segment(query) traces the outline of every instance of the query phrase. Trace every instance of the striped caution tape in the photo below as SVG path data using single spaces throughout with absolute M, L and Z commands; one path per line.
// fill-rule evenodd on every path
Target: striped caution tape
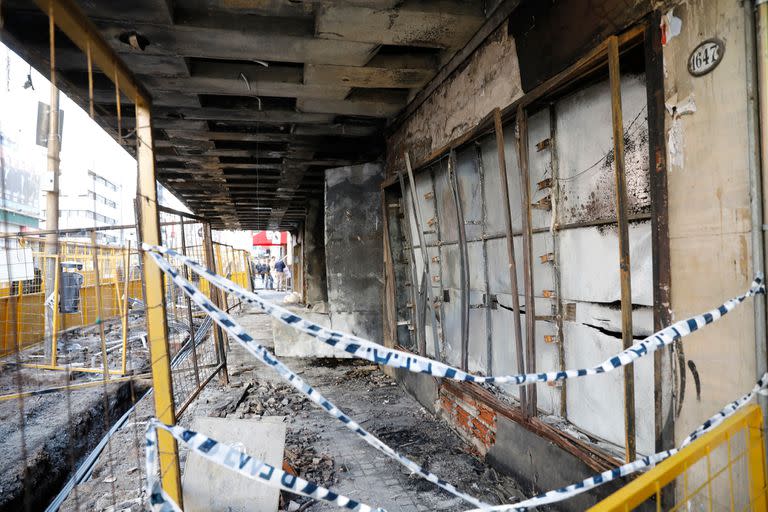
M 358 357 L 379 364 L 458 381 L 495 384 L 525 384 L 561 381 L 567 379 L 610 372 L 671 344 L 705 326 L 717 321 L 751 296 L 765 292 L 762 274 L 758 274 L 746 293 L 731 299 L 714 309 L 702 314 L 680 321 L 649 336 L 598 365 L 590 368 L 500 376 L 476 376 L 432 359 L 392 349 L 356 336 L 331 330 L 302 318 L 290 311 L 270 302 L 224 278 L 188 257 L 168 248 L 144 244 L 143 249 L 176 258 L 188 266 L 195 272 L 219 287 L 247 302 L 253 304 L 280 321 L 329 345 Z
M 565 500 L 614 480 L 652 467 L 666 459 L 674 455 L 697 439 L 717 426 L 745 405 L 757 394 L 767 395 L 768 381 L 768 373 L 765 373 L 749 393 L 730 403 L 700 426 L 684 439 L 679 448 L 675 448 L 644 457 L 632 462 L 596 475 L 577 483 L 548 492 L 519 503 L 495 506 L 488 508 L 473 509 L 467 512 L 496 511 L 501 512 L 526 511 L 532 508 Z
M 228 314 L 217 307 L 199 290 L 185 278 L 156 252 L 149 252 L 153 260 L 179 287 L 219 325 L 238 341 L 243 347 L 260 361 L 273 369 L 290 384 L 305 396 L 362 438 L 365 442 L 401 464 L 416 474 L 476 507 L 488 507 L 489 505 L 471 496 L 460 491 L 454 486 L 397 452 L 363 428 L 286 366 L 263 346 L 259 344 Z
M 147 484 L 147 497 L 150 508 L 153 512 L 182 512 L 178 505 L 172 500 L 162 488 L 160 480 L 158 477 L 159 471 L 159 462 L 157 432 L 154 424 L 151 419 L 145 432 L 145 469 Z
M 216 464 L 248 478 L 282 490 L 312 498 L 329 502 L 339 507 L 358 512 L 387 512 L 381 508 L 375 508 L 334 492 L 326 488 L 293 475 L 246 454 L 234 447 L 217 441 L 200 433 L 177 426 L 168 426 L 152 418 L 148 423 L 146 436 L 147 484 L 152 510 L 158 512 L 169 512 L 178 510 L 178 506 L 161 490 L 157 476 L 157 444 L 156 429 L 161 429 L 170 433 L 173 437 L 199 455 Z

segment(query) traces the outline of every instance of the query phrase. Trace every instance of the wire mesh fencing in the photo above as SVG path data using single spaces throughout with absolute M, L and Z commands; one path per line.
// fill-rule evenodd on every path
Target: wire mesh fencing
M 0 235 L 0 425 L 0 447 L 7 455 L 0 464 L 1 510 L 36 510 L 44 508 L 83 464 L 89 453 L 127 410 L 131 410 L 149 388 L 150 351 L 147 345 L 140 259 L 133 226 Z M 110 461 L 117 459 L 119 450 L 107 439 L 99 452 L 108 451 Z M 125 445 L 121 449 L 129 455 L 141 456 L 141 442 Z
M 199 393 L 226 365 L 223 337 L 219 328 L 215 327 L 208 316 L 166 278 L 164 283 L 174 401 L 177 418 L 184 411 Z M 189 257 L 218 267 L 217 252 L 211 238 L 210 228 L 205 222 L 194 216 L 165 208 L 160 215 L 161 237 L 164 244 Z M 196 276 L 188 276 L 210 297 L 216 301 L 221 300 L 218 290 L 203 279 Z

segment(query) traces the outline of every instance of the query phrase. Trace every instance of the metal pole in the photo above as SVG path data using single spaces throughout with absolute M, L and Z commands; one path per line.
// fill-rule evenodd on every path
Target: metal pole
M 432 290 L 430 272 L 428 249 L 425 237 L 425 226 L 418 196 L 409 154 L 406 150 L 404 157 L 410 185 L 410 194 L 416 220 L 418 236 L 423 263 L 422 282 L 422 287 L 424 290 L 422 308 L 419 312 L 420 316 L 425 314 L 427 308 L 429 309 L 432 329 L 433 344 L 437 344 L 438 334 L 436 317 L 434 307 L 434 303 L 431 291 Z M 424 341 L 424 352 L 420 355 L 426 355 L 426 338 Z
M 522 335 L 521 319 L 519 299 L 519 289 L 514 244 L 512 219 L 506 163 L 503 128 L 500 111 L 497 107 L 494 112 L 494 121 L 502 198 L 505 220 L 509 276 L 510 280 L 513 312 L 515 344 L 517 368 L 519 374 L 525 373 L 523 340 Z M 527 386 L 519 386 L 519 393 L 521 409 L 527 412 Z
M 747 54 L 746 70 L 747 74 L 748 122 L 749 160 L 751 203 L 752 237 L 752 255 L 754 271 L 766 271 L 765 249 L 767 241 L 764 214 L 767 207 L 766 179 L 762 172 L 768 160 L 768 61 L 768 0 L 756 0 L 753 7 L 749 1 L 745 3 L 745 30 Z M 768 358 L 765 295 L 754 296 L 755 317 L 755 349 L 756 373 L 759 379 L 768 369 Z M 763 422 L 768 424 L 768 397 L 760 395 L 757 400 L 763 410 Z M 768 448 L 768 435 L 765 440 Z
M 163 423 L 172 425 L 176 422 L 167 331 L 167 321 L 162 274 L 160 269 L 151 259 L 149 254 L 142 252 L 142 264 L 145 281 L 145 302 L 147 330 L 150 347 L 155 409 L 156 416 Z M 157 245 L 161 243 L 157 205 L 156 180 L 150 106 L 143 98 L 137 96 L 135 105 L 136 109 L 136 127 L 138 175 L 137 198 L 140 222 L 139 227 L 141 240 L 149 244 Z M 161 430 L 158 434 L 158 443 L 161 478 L 163 488 L 179 506 L 183 508 L 177 443 L 170 434 Z
M 222 330 L 218 325 L 213 325 L 214 333 L 215 348 L 222 364 L 222 369 L 220 375 L 220 382 L 223 384 L 228 384 L 229 380 L 226 362 L 226 353 L 224 343 L 224 336 Z M 208 268 L 216 271 L 216 260 L 214 254 L 214 249 L 210 224 L 206 222 L 203 225 L 203 242 L 205 249 L 206 264 Z M 217 287 L 210 285 L 209 287 L 212 301 L 217 307 L 222 308 L 220 291 Z
M 104 329 L 103 306 L 103 301 L 101 285 L 98 256 L 99 250 L 97 243 L 96 232 L 92 230 L 91 235 L 91 245 L 92 256 L 96 302 L 96 322 L 98 326 L 101 343 L 102 364 L 104 376 L 104 380 L 109 380 L 110 376 L 106 343 L 106 338 Z
M 420 292 L 416 262 L 415 249 L 411 231 L 410 220 L 407 215 L 406 202 L 406 188 L 402 172 L 398 174 L 400 186 L 404 218 L 403 233 L 410 250 L 411 295 L 411 332 L 415 332 L 416 346 L 419 354 L 426 355 L 426 346 L 424 330 L 422 328 L 424 319 L 421 313 L 422 309 L 420 306 L 421 301 Z
M 59 139 L 59 92 L 56 83 L 54 31 L 55 26 L 52 9 L 49 13 L 50 47 L 50 101 L 47 152 L 48 163 L 47 167 L 51 180 L 50 189 L 46 193 L 46 229 L 51 231 L 46 237 L 45 250 L 46 255 L 54 256 L 58 254 L 59 186 L 60 154 L 61 141 Z M 45 307 L 45 335 L 44 352 L 46 360 L 53 364 L 53 354 L 52 345 L 54 317 L 57 313 L 50 308 Z M 54 283 L 59 272 L 56 258 L 50 257 L 47 262 L 45 289 L 45 297 L 46 301 L 54 292 Z
M 526 371 L 533 374 L 536 370 L 535 351 L 535 300 L 533 290 L 534 286 L 532 266 L 532 234 L 530 199 L 530 183 L 528 163 L 528 119 L 526 110 L 521 106 L 517 113 L 518 144 L 520 175 L 522 225 L 523 237 L 523 254 L 525 298 L 526 333 L 525 358 Z M 526 417 L 537 416 L 537 391 L 535 385 L 528 385 L 528 407 L 525 413 Z
M 195 329 L 193 319 L 193 314 L 191 300 L 185 293 L 187 320 L 189 324 L 189 329 L 191 348 L 191 352 L 195 378 L 196 386 L 198 388 L 200 387 L 200 383 L 198 363 L 196 350 L 195 333 Z M 188 256 L 186 243 L 184 217 L 179 215 L 181 227 L 181 244 L 182 254 Z M 185 264 L 183 267 L 183 272 L 185 279 L 189 280 L 189 269 Z
M 129 305 L 130 282 L 130 269 L 131 243 L 129 239 L 125 250 L 124 273 L 124 292 L 121 300 L 123 305 L 122 310 L 123 315 L 122 318 L 122 351 L 121 372 L 124 376 L 127 370 L 127 354 L 128 348 L 127 344 L 128 334 L 128 326 L 130 303 Z
M 608 42 L 608 57 L 611 97 L 615 170 L 615 184 L 619 241 L 621 292 L 621 316 L 623 347 L 627 350 L 633 343 L 632 307 L 629 236 L 628 232 L 626 183 L 624 153 L 624 132 L 622 114 L 618 39 L 613 35 Z M 624 397 L 625 407 L 626 461 L 630 462 L 636 459 L 636 440 L 634 382 L 634 365 L 624 366 Z

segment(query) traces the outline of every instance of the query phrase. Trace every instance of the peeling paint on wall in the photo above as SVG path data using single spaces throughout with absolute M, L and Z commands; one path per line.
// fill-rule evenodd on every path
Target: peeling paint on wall
M 418 162 L 435 150 L 445 145 L 453 139 L 465 133 L 496 107 L 504 107 L 522 95 L 516 48 L 513 37 L 508 34 L 506 21 L 490 36 L 476 52 L 443 83 L 434 92 L 397 130 L 389 139 L 387 145 L 387 176 L 403 169 L 403 151 L 410 151 L 412 162 Z
M 684 137 L 683 124 L 680 119 L 682 116 L 691 115 L 696 112 L 696 106 L 693 92 L 683 101 L 677 104 L 674 98 L 664 104 L 672 120 L 668 132 L 668 141 L 667 145 L 668 151 L 668 162 L 673 170 L 674 168 L 683 169 L 685 161 L 684 150 Z
M 682 30 L 682 20 L 674 15 L 674 8 L 671 8 L 666 14 L 662 16 L 660 26 L 662 33 L 662 45 L 666 46 L 672 39 L 680 34 Z

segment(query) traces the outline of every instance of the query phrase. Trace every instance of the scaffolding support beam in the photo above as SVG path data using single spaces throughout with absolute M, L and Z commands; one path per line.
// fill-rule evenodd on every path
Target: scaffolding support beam
M 162 422 L 170 425 L 175 424 L 175 412 L 167 330 L 167 322 L 162 272 L 146 252 L 142 252 L 142 264 L 144 273 L 147 332 L 150 345 L 152 375 L 154 387 L 155 415 Z M 157 202 L 156 179 L 150 110 L 149 105 L 140 97 L 136 97 L 136 123 L 138 176 L 137 201 L 139 210 L 141 241 L 157 246 L 161 243 Z M 159 457 L 162 487 L 176 503 L 182 506 L 182 499 L 178 450 L 176 442 L 168 432 L 160 431 L 158 435 Z

